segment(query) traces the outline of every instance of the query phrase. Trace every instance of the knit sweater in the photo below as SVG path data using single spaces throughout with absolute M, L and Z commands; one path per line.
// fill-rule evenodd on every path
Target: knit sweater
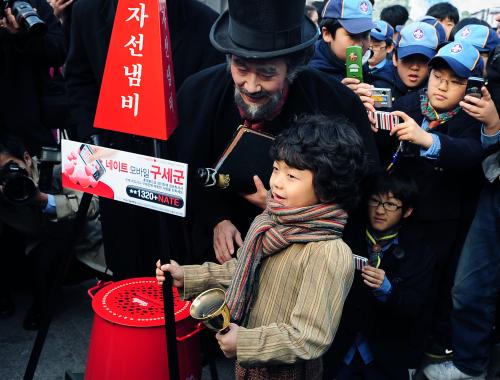
M 327 350 L 334 338 L 341 316 L 343 305 L 353 281 L 354 267 L 350 248 L 340 239 L 326 241 L 294 244 L 280 252 L 264 259 L 260 267 L 255 300 L 250 312 L 246 326 L 239 328 L 237 342 L 237 359 L 240 365 L 247 367 L 295 363 L 318 358 Z M 236 258 L 221 265 L 212 263 L 200 265 L 184 266 L 184 298 L 190 298 L 207 289 L 215 287 L 228 288 L 236 266 Z

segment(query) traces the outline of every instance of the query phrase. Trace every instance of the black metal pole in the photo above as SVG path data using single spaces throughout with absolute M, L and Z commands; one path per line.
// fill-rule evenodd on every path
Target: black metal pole
M 170 380 L 179 380 L 179 369 L 177 347 L 176 331 L 172 285 L 172 278 L 170 274 L 166 273 L 162 289 L 163 293 L 165 326 L 166 339 Z M 168 239 L 168 225 L 165 214 L 158 211 L 159 229 L 161 256 L 161 264 L 170 263 L 170 247 Z M 153 145 L 154 156 L 160 159 L 162 155 L 160 142 L 154 138 Z
M 51 322 L 54 310 L 56 297 L 62 285 L 73 256 L 75 243 L 80 235 L 86 222 L 87 214 L 93 195 L 84 192 L 72 226 L 72 232 L 66 242 L 65 256 L 61 262 L 54 282 L 49 293 L 48 303 L 42 314 L 42 321 L 35 340 L 25 372 L 23 379 L 28 380 L 33 379 L 44 344 Z

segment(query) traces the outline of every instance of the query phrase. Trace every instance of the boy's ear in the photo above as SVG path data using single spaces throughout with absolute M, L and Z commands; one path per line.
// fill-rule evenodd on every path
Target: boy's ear
M 23 155 L 23 160 L 28 167 L 30 167 L 32 163 L 32 159 L 30 155 L 26 150 Z
M 396 67 L 398 66 L 398 61 L 395 53 L 394 55 L 393 53 L 392 58 L 393 66 Z
M 387 54 L 391 53 L 394 49 L 394 44 L 389 45 L 391 46 L 386 47 L 386 50 Z
M 403 218 L 407 218 L 408 217 L 412 214 L 413 210 L 414 209 L 410 207 L 410 208 L 407 209 L 403 215 Z
M 326 27 L 323 26 L 321 29 L 322 36 L 323 40 L 327 43 L 329 43 L 333 42 L 334 38 Z

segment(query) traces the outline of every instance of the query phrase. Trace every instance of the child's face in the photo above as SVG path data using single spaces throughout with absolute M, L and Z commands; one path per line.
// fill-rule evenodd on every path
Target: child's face
M 370 66 L 375 66 L 381 62 L 386 59 L 387 55 L 391 50 L 392 52 L 392 45 L 388 46 L 387 45 L 385 41 L 380 41 L 372 39 L 370 43 L 370 48 L 373 52 L 373 56 L 368 61 Z
M 455 26 L 455 22 L 449 18 L 447 17 L 444 19 L 438 19 L 438 22 L 442 25 L 445 30 L 446 34 L 446 40 L 448 40 L 451 32 L 454 26 Z
M 371 196 L 368 202 L 368 211 L 369 221 L 372 229 L 378 232 L 384 232 L 399 224 L 402 219 L 409 216 L 413 210 L 410 208 L 403 214 L 403 203 L 398 199 L 394 198 L 393 194 L 390 192 L 387 194 L 380 194 Z M 385 208 L 395 209 L 394 211 Z M 384 207 L 383 203 L 385 203 L 385 207 Z
M 338 28 L 335 32 L 335 36 L 332 36 L 328 30 L 323 26 L 322 31 L 323 40 L 329 45 L 332 52 L 335 55 L 341 60 L 345 62 L 346 60 L 346 55 L 345 55 L 347 47 L 352 46 L 361 46 L 363 55 L 368 49 L 370 42 L 370 36 L 369 31 L 364 33 L 356 34 L 352 34 L 348 33 L 346 29 L 342 28 Z
M 435 110 L 439 112 L 445 112 L 451 110 L 456 107 L 463 98 L 464 99 L 467 80 L 456 76 L 452 70 L 447 68 L 443 68 L 441 69 L 432 69 L 429 77 L 428 90 L 428 95 L 430 103 Z
M 286 207 L 295 208 L 309 206 L 320 203 L 314 191 L 313 178 L 313 173 L 309 170 L 300 170 L 289 166 L 283 161 L 275 161 L 273 165 L 273 171 L 270 180 L 270 187 L 274 200 Z
M 424 82 L 428 75 L 428 63 L 429 59 L 423 55 L 418 54 L 414 54 L 406 57 L 402 59 L 397 59 L 395 55 L 393 57 L 393 62 L 394 66 L 396 66 L 398 74 L 400 78 L 407 88 L 417 88 Z

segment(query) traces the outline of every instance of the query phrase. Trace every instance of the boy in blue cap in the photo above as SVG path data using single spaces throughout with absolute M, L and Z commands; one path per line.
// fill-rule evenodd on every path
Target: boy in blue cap
M 341 81 L 346 75 L 346 55 L 345 57 L 346 48 L 353 45 L 362 46 L 363 54 L 369 49 L 370 32 L 374 25 L 372 21 L 372 5 L 369 0 L 329 0 L 323 10 L 320 26 L 322 37 L 315 45 L 315 52 L 308 66 L 324 72 Z
M 475 24 L 471 24 L 465 26 L 456 32 L 453 39 L 458 42 L 463 41 L 470 43 L 479 51 L 484 62 L 484 66 L 486 69 L 489 54 L 500 42 L 500 40 L 495 32 L 490 28 L 488 26 Z
M 394 48 L 393 40 L 394 30 L 387 22 L 380 20 L 375 22 L 375 27 L 371 30 L 370 35 L 371 39 L 370 44 L 370 49 L 373 53 L 373 56 L 368 60 L 370 73 L 373 79 L 378 78 L 377 77 L 390 79 L 392 75 L 392 61 L 391 54 Z
M 399 39 L 393 57 L 393 63 L 394 67 L 391 79 L 379 79 L 373 82 L 374 87 L 391 88 L 393 98 L 397 99 L 411 91 L 419 90 L 425 86 L 428 76 L 428 62 L 436 54 L 439 42 L 436 30 L 432 25 L 424 22 L 417 22 L 408 25 L 401 29 Z
M 437 271 L 439 275 L 434 302 L 434 348 L 426 352 L 432 357 L 443 356 L 450 345 L 449 313 L 451 308 L 450 292 L 456 265 L 456 260 L 467 229 L 472 219 L 479 191 L 478 185 L 482 176 L 480 164 L 484 153 L 480 140 L 481 122 L 462 110 L 460 103 L 464 99 L 467 79 L 472 76 L 481 76 L 483 65 L 479 52 L 471 45 L 465 42 L 453 42 L 444 46 L 429 63 L 431 69 L 427 88 L 398 99 L 394 104 L 395 114 L 403 120 L 391 130 L 390 135 L 397 137 L 392 149 L 402 141 L 405 146 L 406 154 L 402 155 L 396 165 L 402 170 L 413 174 L 418 183 L 420 196 L 416 206 L 415 218 L 425 227 L 428 242 L 437 259 Z

